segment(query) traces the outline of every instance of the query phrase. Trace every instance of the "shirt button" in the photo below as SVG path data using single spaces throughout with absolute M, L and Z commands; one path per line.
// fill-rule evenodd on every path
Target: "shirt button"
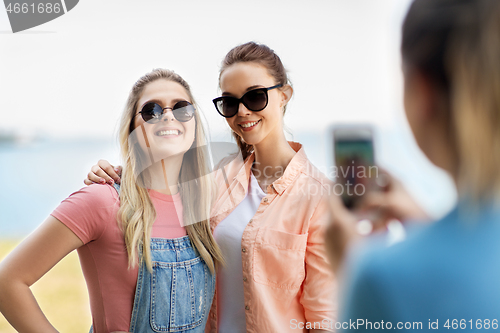
M 268 202 L 268 198 L 264 198 L 263 201 L 264 202 Z
M 250 309 L 248 305 L 246 305 L 245 308 L 247 310 L 249 310 Z
M 242 248 L 242 252 L 246 252 L 246 248 Z
M 245 281 L 246 283 L 247 279 L 246 276 L 245 278 L 244 276 L 243 281 Z

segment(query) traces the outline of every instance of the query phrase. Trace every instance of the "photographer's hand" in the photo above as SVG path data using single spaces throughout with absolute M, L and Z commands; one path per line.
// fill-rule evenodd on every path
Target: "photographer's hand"
M 373 229 L 371 233 L 381 230 L 386 230 L 387 226 L 391 221 L 396 220 L 403 222 L 410 220 L 425 221 L 430 221 L 431 219 L 427 214 L 416 202 L 407 191 L 401 182 L 384 171 L 381 175 L 384 180 L 380 191 L 374 191 L 367 194 L 360 206 L 356 214 L 348 210 L 343 204 L 341 198 L 335 195 L 330 196 L 330 212 L 331 222 L 326 232 L 326 245 L 330 260 L 335 271 L 339 269 L 344 259 L 347 249 L 354 243 L 364 238 L 358 231 L 358 223 L 361 218 L 358 216 L 373 216 L 376 218 L 372 222 Z
M 366 194 L 360 208 L 360 213 L 377 212 L 377 217 L 373 224 L 377 229 L 385 226 L 392 220 L 397 220 L 404 223 L 409 220 L 426 221 L 432 220 L 428 215 L 413 198 L 405 188 L 403 184 L 398 180 L 385 171 L 380 171 L 379 179 L 382 179 L 379 191 L 372 191 Z

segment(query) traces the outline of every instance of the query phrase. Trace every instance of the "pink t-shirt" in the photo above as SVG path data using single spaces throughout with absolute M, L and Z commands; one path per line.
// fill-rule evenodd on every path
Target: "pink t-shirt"
M 118 194 L 112 186 L 95 184 L 83 188 L 72 194 L 59 205 L 51 214 L 75 233 L 85 244 L 77 249 L 88 288 L 94 329 L 94 333 L 106 333 L 114 331 L 128 331 L 130 323 L 137 280 L 138 268 L 128 269 L 128 259 L 123 234 L 119 228 L 117 220 L 117 214 L 119 207 L 119 199 Z M 185 228 L 181 226 L 182 218 L 182 206 L 180 193 L 172 196 L 163 194 L 153 190 L 149 190 L 150 197 L 156 210 L 157 216 L 152 229 L 152 237 L 159 238 L 177 238 L 187 235 Z

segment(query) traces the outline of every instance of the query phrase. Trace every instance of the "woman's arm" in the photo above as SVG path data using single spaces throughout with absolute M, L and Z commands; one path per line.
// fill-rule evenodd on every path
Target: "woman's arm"
M 19 332 L 58 332 L 49 322 L 39 307 L 29 287 L 38 280 L 58 262 L 70 252 L 84 244 L 68 227 L 52 216 L 48 216 L 47 220 L 5 258 L 0 264 L 0 311 L 14 328 Z
M 120 166 L 114 167 L 106 160 L 99 160 L 97 165 L 94 165 L 84 181 L 85 185 L 90 185 L 94 183 L 103 184 L 107 183 L 111 185 L 115 182 L 120 185 L 120 178 L 122 167 Z

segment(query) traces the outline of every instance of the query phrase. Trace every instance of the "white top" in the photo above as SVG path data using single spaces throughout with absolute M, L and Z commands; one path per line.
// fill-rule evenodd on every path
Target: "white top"
M 214 237 L 221 250 L 226 262 L 226 266 L 218 268 L 217 275 L 217 306 L 218 328 L 218 333 L 245 333 L 246 329 L 242 265 L 241 250 L 241 241 L 243 233 L 249 221 L 255 214 L 262 200 L 266 195 L 260 187 L 252 172 L 247 195 L 239 205 L 223 220 L 218 224 L 214 231 Z

